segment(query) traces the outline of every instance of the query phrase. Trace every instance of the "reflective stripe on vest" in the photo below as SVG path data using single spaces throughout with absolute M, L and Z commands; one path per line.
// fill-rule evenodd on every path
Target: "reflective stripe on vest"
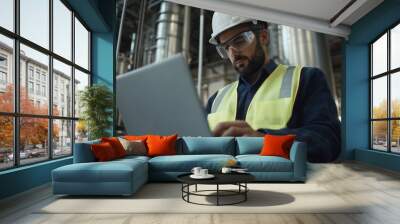
M 291 117 L 300 79 L 301 70 L 301 66 L 292 66 L 278 65 L 277 67 L 263 83 L 257 91 L 252 100 L 247 111 L 245 120 L 249 123 L 252 128 L 256 130 L 262 128 L 274 129 L 275 130 L 287 127 L 287 124 Z M 208 116 L 208 121 L 211 129 L 213 130 L 219 122 L 232 121 L 236 119 L 237 97 L 238 80 L 219 90 L 215 98 L 211 108 L 211 112 Z

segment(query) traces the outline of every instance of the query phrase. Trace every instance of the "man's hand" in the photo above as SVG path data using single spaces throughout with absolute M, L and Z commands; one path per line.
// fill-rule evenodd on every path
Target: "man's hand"
M 216 136 L 243 136 L 260 137 L 264 136 L 264 134 L 255 130 L 253 130 L 251 126 L 245 121 L 241 120 L 236 120 L 238 121 L 223 122 L 219 123 L 213 131 L 213 135 Z

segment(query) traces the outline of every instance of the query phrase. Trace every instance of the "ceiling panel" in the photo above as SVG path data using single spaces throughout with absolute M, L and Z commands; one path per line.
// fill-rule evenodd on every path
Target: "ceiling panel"
M 253 0 L 244 2 L 243 0 L 226 0 L 227 2 L 244 3 L 255 6 L 260 7 L 283 11 L 290 13 L 329 21 L 332 17 L 350 2 L 350 0 L 288 0 Z
M 357 21 L 374 8 L 380 4 L 384 0 L 250 0 L 246 1 L 240 0 L 168 0 L 168 1 L 213 11 L 218 11 L 224 13 L 262 20 L 274 23 L 328 34 L 332 35 L 341 36 L 346 38 L 351 32 L 351 25 Z

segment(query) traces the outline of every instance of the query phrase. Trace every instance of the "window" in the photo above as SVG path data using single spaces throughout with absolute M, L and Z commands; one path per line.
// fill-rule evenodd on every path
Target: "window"
M 40 70 L 36 69 L 36 80 L 39 81 L 40 81 Z
M 86 69 L 89 69 L 89 33 L 87 30 L 80 21 L 76 18 L 75 19 L 75 41 L 76 39 L 75 46 L 75 58 L 76 64 L 77 64 Z
M 371 60 L 371 75 L 370 79 L 371 91 L 371 149 L 395 153 L 400 153 L 400 92 L 398 88 L 400 84 L 400 24 L 387 31 L 373 42 L 370 44 Z
M 2 85 L 6 85 L 7 83 L 7 75 L 4 71 L 0 71 L 0 84 Z
M 42 96 L 46 97 L 46 86 L 42 85 Z
M 7 84 L 7 67 L 8 69 L 7 62 L 7 56 L 3 54 L 0 54 L 0 87 L 0 91 L 5 91 L 5 88 Z
M 79 113 L 74 113 L 74 106 L 79 97 L 74 95 L 79 91 L 73 87 L 88 86 L 91 74 L 90 67 L 90 32 L 85 24 L 78 17 L 66 1 L 58 0 L 0 0 L 0 26 L 5 29 L 0 29 L 0 83 L 8 82 L 6 91 L 0 91 L 0 170 L 8 169 L 70 155 L 72 154 L 75 137 L 79 135 L 81 139 L 87 139 L 86 125 L 75 127 L 79 123 Z M 19 88 L 14 88 L 14 75 L 19 81 Z M 14 61 L 15 55 L 19 58 L 18 62 Z M 14 107 L 19 108 L 18 112 L 14 111 Z M 57 100 L 64 103 L 57 105 Z M 14 25 L 14 21 L 20 22 Z M 14 135 L 14 129 L 18 130 Z M 13 93 L 18 90 L 18 94 Z
M 14 29 L 13 16 L 14 18 L 14 12 L 13 8 L 14 0 L 1 0 L 0 3 L 0 26 L 11 31 L 15 30 Z
M 33 94 L 34 92 L 34 83 L 31 81 L 29 81 L 28 84 L 28 90 L 29 94 Z
M 49 48 L 49 13 L 44 13 L 49 11 L 49 0 L 34 0 L 36 1 L 28 0 L 20 0 L 20 34 L 24 37 L 41 46 L 47 49 Z
M 4 55 L 0 55 L 0 67 L 5 68 L 7 67 L 7 56 Z
M 59 103 L 58 98 L 60 93 L 60 99 L 63 104 L 65 100 L 63 96 L 67 95 L 71 95 L 72 93 L 70 89 L 65 89 L 64 87 L 65 83 L 69 83 L 71 86 L 72 82 L 72 70 L 71 66 L 69 66 L 55 59 L 53 60 L 54 70 L 54 77 L 53 90 L 55 94 L 53 96 L 53 101 L 54 105 Z M 72 108 L 68 107 L 63 115 L 64 116 L 72 117 Z M 53 114 L 59 114 L 60 112 L 58 108 L 57 110 L 53 110 Z M 72 104 L 72 99 L 73 98 L 67 100 L 71 101 L 67 103 L 70 105 Z
M 13 66 L 11 65 L 12 59 L 14 56 L 13 51 L 14 53 L 14 44 L 13 39 L 5 36 L 0 33 L 0 65 L 1 63 L 0 70 L 0 117 L 2 112 L 11 113 L 14 111 L 14 85 L 12 77 L 14 76 Z M 1 15 L 3 8 L 1 8 L 4 2 L 0 0 L 0 22 L 4 15 Z M 11 146 L 11 143 L 1 142 L 0 140 L 0 149 L 5 145 Z M 11 129 L 9 129 L 6 134 L 4 131 L 4 135 L 11 136 Z M 1 168 L 1 159 L 0 161 L 0 170 Z M 7 60 L 8 62 L 4 61 Z
M 36 95 L 40 95 L 40 84 L 36 84 Z
M 72 12 L 59 0 L 53 0 L 53 13 L 54 17 L 53 20 L 54 26 L 53 32 L 54 40 L 54 52 L 59 55 L 71 61 L 72 35 L 72 25 L 71 21 L 72 17 Z
M 35 79 L 34 78 L 34 76 L 33 67 L 31 66 L 29 66 L 29 71 L 28 72 L 30 81 L 31 80 Z

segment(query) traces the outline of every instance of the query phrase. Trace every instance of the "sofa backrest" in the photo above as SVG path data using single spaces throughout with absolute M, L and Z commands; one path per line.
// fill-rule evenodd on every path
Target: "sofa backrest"
M 96 161 L 94 155 L 91 150 L 91 145 L 100 143 L 100 140 L 94 140 L 92 141 L 88 141 L 79 143 L 75 143 L 74 148 L 73 159 L 73 163 L 77 163 L 94 162 Z
M 236 137 L 236 155 L 251 154 L 259 154 L 263 146 L 264 138 L 262 137 Z
M 177 143 L 177 154 L 187 154 L 191 155 L 198 154 L 220 154 L 235 155 L 235 142 L 233 137 L 217 137 L 219 138 L 213 137 L 181 137 Z

